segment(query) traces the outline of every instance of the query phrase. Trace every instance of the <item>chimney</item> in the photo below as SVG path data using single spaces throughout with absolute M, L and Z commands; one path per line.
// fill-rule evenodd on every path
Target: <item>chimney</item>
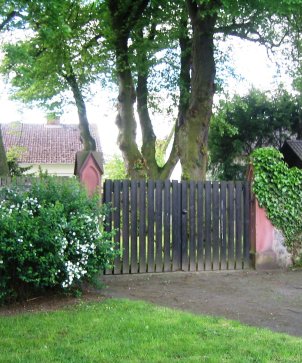
M 60 125 L 60 116 L 56 115 L 58 114 L 52 113 L 48 113 L 46 117 L 47 121 L 46 125 L 49 126 L 56 126 Z

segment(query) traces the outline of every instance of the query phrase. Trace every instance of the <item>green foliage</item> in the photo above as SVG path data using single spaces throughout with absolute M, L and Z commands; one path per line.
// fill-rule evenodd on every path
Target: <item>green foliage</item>
M 127 174 L 124 161 L 123 161 L 122 157 L 118 155 L 115 155 L 105 164 L 104 169 L 105 174 L 104 175 L 104 179 L 120 180 L 125 179 L 127 178 Z
M 18 177 L 21 176 L 29 171 L 32 167 L 32 166 L 25 167 L 21 167 L 18 162 L 18 160 L 22 154 L 22 153 L 26 151 L 26 148 L 24 147 L 12 146 L 12 147 L 8 149 L 6 154 L 9 171 L 10 176 L 14 177 Z
M 33 180 L 32 185 L 26 187 L 14 186 L 1 189 L 0 204 L 0 301 L 12 298 L 22 298 L 35 292 L 51 288 L 63 289 L 67 290 L 78 286 L 83 279 L 89 280 L 100 270 L 110 266 L 115 254 L 111 239 L 111 235 L 100 229 L 100 220 L 104 215 L 104 210 L 101 209 L 99 197 L 88 198 L 85 189 L 75 180 L 71 179 L 59 180 L 53 177 L 43 176 L 42 179 Z
M 210 161 L 210 171 L 215 178 L 223 180 L 244 179 L 249 161 L 249 155 L 255 148 L 272 146 L 278 148 L 280 148 L 286 139 L 294 136 L 301 137 L 300 130 L 302 126 L 299 115 L 300 109 L 297 97 L 292 96 L 284 90 L 281 87 L 277 94 L 271 95 L 252 88 L 246 96 L 234 96 L 232 100 L 221 102 L 218 110 L 214 116 L 211 123 L 209 139 Z
M 254 173 L 253 190 L 257 197 L 260 206 L 265 208 L 268 216 L 274 225 L 282 231 L 285 237 L 287 246 L 293 254 L 294 259 L 297 263 L 301 259 L 302 247 L 302 170 L 295 167 L 289 169 L 283 160 L 283 156 L 280 152 L 273 148 L 261 148 L 256 150 L 252 154 L 252 162 Z
M 28 28 L 25 40 L 20 40 L 16 43 L 7 43 L 3 45 L 4 57 L 0 70 L 4 74 L 9 75 L 12 86 L 12 96 L 24 102 L 36 102 L 40 107 L 58 112 L 66 102 L 71 100 L 69 91 L 71 90 L 70 78 L 74 77 L 83 96 L 91 83 L 100 78 L 101 68 L 104 72 L 103 59 L 108 57 L 108 53 L 100 51 L 102 42 L 100 21 L 95 18 L 97 10 L 101 12 L 101 6 L 85 4 L 81 1 L 59 0 L 61 1 L 47 1 L 31 2 L 27 9 L 26 23 Z

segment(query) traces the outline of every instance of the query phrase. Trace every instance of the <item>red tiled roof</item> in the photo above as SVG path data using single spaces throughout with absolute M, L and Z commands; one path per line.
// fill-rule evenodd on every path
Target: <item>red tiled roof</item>
M 83 149 L 80 139 L 79 125 L 62 124 L 54 126 L 39 124 L 31 124 L 13 123 L 11 124 L 1 124 L 4 145 L 6 150 L 13 146 L 24 147 L 24 151 L 20 157 L 19 162 L 33 164 L 69 164 L 75 162 L 75 153 Z M 95 139 L 97 144 L 97 151 L 101 151 L 100 143 L 97 130 L 97 125 L 90 125 L 90 130 L 92 135 Z

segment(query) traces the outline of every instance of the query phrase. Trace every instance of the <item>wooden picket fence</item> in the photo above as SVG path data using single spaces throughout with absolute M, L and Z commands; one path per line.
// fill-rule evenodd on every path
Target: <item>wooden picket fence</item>
M 179 270 L 190 271 L 241 269 L 250 267 L 250 182 L 222 182 L 168 181 L 152 180 L 134 181 L 126 180 L 118 181 L 106 180 L 104 186 L 103 201 L 112 205 L 112 212 L 107 218 L 108 230 L 115 229 L 116 233 L 114 237 L 120 256 L 115 259 L 115 266 L 113 271 L 106 271 L 107 274 L 158 272 L 175 271 Z

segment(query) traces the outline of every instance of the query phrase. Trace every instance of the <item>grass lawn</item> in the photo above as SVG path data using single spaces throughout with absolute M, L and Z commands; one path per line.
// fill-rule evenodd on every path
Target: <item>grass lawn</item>
M 71 362 L 95 363 L 142 362 L 230 362 L 234 363 L 255 362 L 302 362 L 302 339 L 272 332 L 265 329 L 249 327 L 239 323 L 219 318 L 204 317 L 160 307 L 142 302 L 136 302 L 125 300 L 106 300 L 100 303 L 83 303 L 78 306 L 55 312 L 25 314 L 7 317 L 0 317 L 0 362 L 37 362 L 41 363 L 56 362 L 64 363 Z

